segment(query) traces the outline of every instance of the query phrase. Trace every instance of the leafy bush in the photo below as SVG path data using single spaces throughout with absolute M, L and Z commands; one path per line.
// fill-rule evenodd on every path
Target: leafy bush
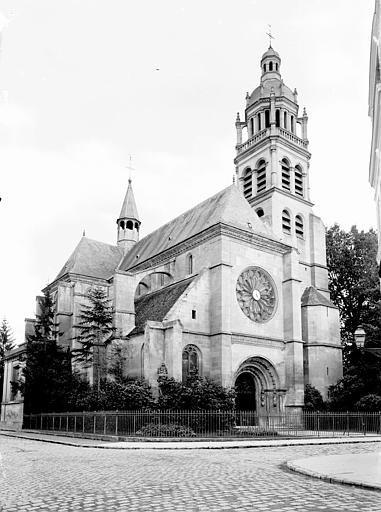
M 381 396 L 373 394 L 368 394 L 360 399 L 356 404 L 356 408 L 360 411 L 369 412 L 377 412 L 381 411 Z
M 196 435 L 192 428 L 179 424 L 174 423 L 164 424 L 151 423 L 144 426 L 135 434 L 146 437 L 193 437 Z
M 110 381 L 103 380 L 100 384 L 99 393 L 96 385 L 92 387 L 86 382 L 79 382 L 77 388 L 71 396 L 69 406 L 71 410 L 75 411 L 130 410 L 143 409 L 152 407 L 154 403 L 151 388 L 147 382 L 136 380 L 126 380 L 122 382 Z
M 159 390 L 160 394 L 157 403 L 158 409 L 207 410 L 219 410 L 224 411 L 234 409 L 234 405 L 235 393 L 234 389 L 226 388 L 207 378 L 192 377 L 185 383 L 178 382 L 172 378 L 159 378 Z

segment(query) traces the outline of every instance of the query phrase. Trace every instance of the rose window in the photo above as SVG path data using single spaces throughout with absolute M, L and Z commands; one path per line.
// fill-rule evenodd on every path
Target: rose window
M 237 301 L 245 315 L 255 322 L 264 322 L 270 319 L 274 314 L 276 306 L 276 299 L 275 286 L 269 274 L 259 267 L 251 267 L 242 272 L 238 278 L 236 288 Z

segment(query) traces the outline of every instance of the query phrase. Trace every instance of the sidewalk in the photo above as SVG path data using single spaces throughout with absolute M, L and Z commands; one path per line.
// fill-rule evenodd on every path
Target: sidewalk
M 258 439 L 254 440 L 250 439 L 219 440 L 181 441 L 174 440 L 170 441 L 112 441 L 110 435 L 107 441 L 96 439 L 88 439 L 29 431 L 12 431 L 0 430 L 0 437 L 14 437 L 59 444 L 87 448 L 141 450 L 164 450 L 215 449 L 249 448 L 312 445 L 342 444 L 359 443 L 364 443 L 375 442 L 375 449 L 381 453 L 381 436 L 367 436 L 345 437 L 302 439 Z
M 287 467 L 294 471 L 310 476 L 331 482 L 358 486 L 369 489 L 377 490 L 381 491 L 381 446 L 375 444 L 375 453 L 340 455 L 311 457 L 288 462 Z

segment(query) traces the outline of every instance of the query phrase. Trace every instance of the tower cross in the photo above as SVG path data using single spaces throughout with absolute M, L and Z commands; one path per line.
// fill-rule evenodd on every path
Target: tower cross
M 129 163 L 125 168 L 129 170 L 129 182 L 131 182 L 132 175 L 132 171 L 136 170 L 135 169 L 132 165 L 132 157 L 133 156 L 129 155 Z
M 266 35 L 270 36 L 269 37 L 269 46 L 270 48 L 272 47 L 271 43 L 273 38 L 274 39 L 276 38 L 272 35 L 271 26 L 269 23 L 268 28 L 268 32 L 266 32 Z

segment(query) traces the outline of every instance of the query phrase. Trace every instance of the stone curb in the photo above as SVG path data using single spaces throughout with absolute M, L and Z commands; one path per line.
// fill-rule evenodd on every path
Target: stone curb
M 374 443 L 381 443 L 381 437 L 377 438 L 337 438 L 315 439 L 275 440 L 269 440 L 253 441 L 231 444 L 231 441 L 193 441 L 192 443 L 176 442 L 172 441 L 165 445 L 163 441 L 158 447 L 159 443 L 147 442 L 110 442 L 110 444 L 96 444 L 72 442 L 68 440 L 55 439 L 53 434 L 51 439 L 43 438 L 33 435 L 21 435 L 14 432 L 1 430 L 0 435 L 49 443 L 72 446 L 80 448 L 114 449 L 125 450 L 143 450 L 147 449 L 156 450 L 166 450 L 219 449 L 261 448 L 281 447 L 294 446 L 343 444 Z
M 290 470 L 297 473 L 314 478 L 315 478 L 331 483 L 335 483 L 345 485 L 358 487 L 379 492 L 381 492 L 381 484 L 379 485 L 374 484 L 374 485 L 354 480 L 341 478 L 330 475 L 329 474 L 319 473 L 315 471 L 309 470 L 304 467 L 299 466 L 295 461 L 286 462 L 286 467 Z

